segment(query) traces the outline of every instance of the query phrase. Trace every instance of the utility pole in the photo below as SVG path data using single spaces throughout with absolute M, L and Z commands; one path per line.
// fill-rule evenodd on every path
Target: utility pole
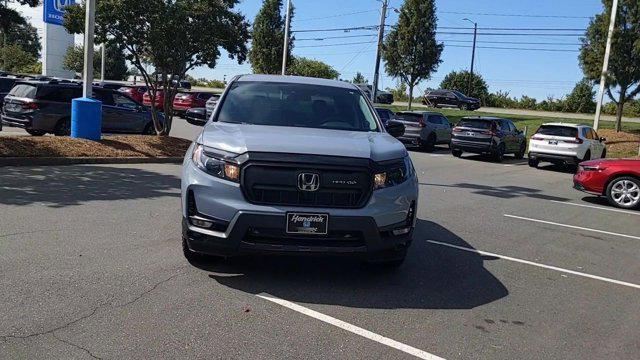
M 475 52 L 476 48 L 477 28 L 477 23 L 470 20 L 470 19 L 466 18 L 462 20 L 464 20 L 468 21 L 474 24 L 473 43 L 472 50 L 472 54 L 470 70 L 470 74 L 468 82 L 467 92 L 467 96 L 471 96 L 470 95 L 472 91 L 472 85 L 474 70 Z
M 8 72 L 7 62 L 8 64 L 7 53 L 7 35 L 5 31 L 2 32 L 3 36 L 3 47 L 4 51 L 3 60 L 3 70 L 4 70 Z M 5 9 L 8 8 L 8 0 L 4 0 L 4 5 Z
M 384 30 L 386 17 L 386 13 L 388 4 L 388 0 L 383 0 L 378 38 L 378 43 L 376 57 L 374 74 L 372 94 L 371 93 L 372 98 L 371 100 L 374 104 L 377 97 L 378 82 L 380 62 L 384 36 Z
M 105 44 L 103 43 L 101 47 L 101 82 L 104 82 L 105 78 L 105 65 L 106 61 L 105 52 L 106 54 L 105 48 Z
M 84 37 L 84 56 L 83 79 L 83 98 L 92 98 L 93 67 L 94 45 L 95 11 L 95 0 L 86 0 L 86 7 L 85 28 Z
M 285 23 L 284 44 L 283 48 L 282 71 L 282 75 L 286 75 L 287 58 L 289 41 L 290 16 L 291 10 L 291 0 L 287 0 L 286 17 Z
M 611 48 L 612 36 L 614 31 L 617 12 L 618 4 L 618 0 L 613 0 L 610 23 L 608 33 L 602 70 L 597 102 L 596 112 L 594 120 L 593 127 L 596 130 L 598 130 L 599 122 L 600 118 L 606 80 L 608 69 L 609 60 Z

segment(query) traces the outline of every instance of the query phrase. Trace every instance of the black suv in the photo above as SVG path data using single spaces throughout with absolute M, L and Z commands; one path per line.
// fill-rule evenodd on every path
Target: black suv
M 513 154 L 518 159 L 522 159 L 525 153 L 527 144 L 523 132 L 517 129 L 511 120 L 507 119 L 491 117 L 464 117 L 458 122 L 457 126 L 452 129 L 451 147 L 452 155 L 459 158 L 463 152 L 467 152 L 479 154 L 489 154 L 498 162 L 502 161 L 505 154 Z
M 480 108 L 480 102 L 478 99 L 469 97 L 456 90 L 444 90 L 434 90 L 426 91 L 422 103 L 424 104 L 438 108 L 443 107 L 454 107 L 463 110 L 475 110 Z
M 53 81 L 22 81 L 16 83 L 5 99 L 0 117 L 4 126 L 19 127 L 25 129 L 30 135 L 39 136 L 49 133 L 57 135 L 69 135 L 71 118 L 71 100 L 82 96 L 82 90 L 80 84 L 64 83 Z M 94 86 L 93 91 L 93 97 L 102 102 L 102 131 L 109 133 L 155 134 L 150 111 L 128 96 L 119 92 Z

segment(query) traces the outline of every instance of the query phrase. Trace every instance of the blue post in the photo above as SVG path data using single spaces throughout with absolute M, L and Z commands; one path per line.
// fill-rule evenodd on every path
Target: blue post
M 102 113 L 101 102 L 97 100 L 83 97 L 84 98 L 77 98 L 72 100 L 71 127 L 71 138 L 82 138 L 97 141 L 101 140 L 101 129 Z

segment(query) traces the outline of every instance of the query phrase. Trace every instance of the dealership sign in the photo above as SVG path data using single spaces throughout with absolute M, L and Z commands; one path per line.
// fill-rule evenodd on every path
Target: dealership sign
M 75 4 L 75 0 L 44 0 L 43 21 L 46 23 L 61 25 L 63 24 L 64 14 L 64 7 Z

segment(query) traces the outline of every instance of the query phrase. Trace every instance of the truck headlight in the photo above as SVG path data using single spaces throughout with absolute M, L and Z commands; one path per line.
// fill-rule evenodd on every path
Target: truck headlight
M 413 173 L 414 169 L 409 156 L 407 156 L 403 159 L 401 164 L 397 164 L 390 166 L 387 170 L 375 173 L 373 178 L 374 182 L 374 189 L 378 189 L 385 188 L 397 185 L 402 183 L 411 177 Z
M 212 148 L 206 148 L 200 144 L 197 143 L 192 154 L 192 160 L 199 169 L 213 176 L 238 183 L 240 178 L 240 169 L 238 164 L 233 162 L 233 158 L 238 155 L 236 154 Z

